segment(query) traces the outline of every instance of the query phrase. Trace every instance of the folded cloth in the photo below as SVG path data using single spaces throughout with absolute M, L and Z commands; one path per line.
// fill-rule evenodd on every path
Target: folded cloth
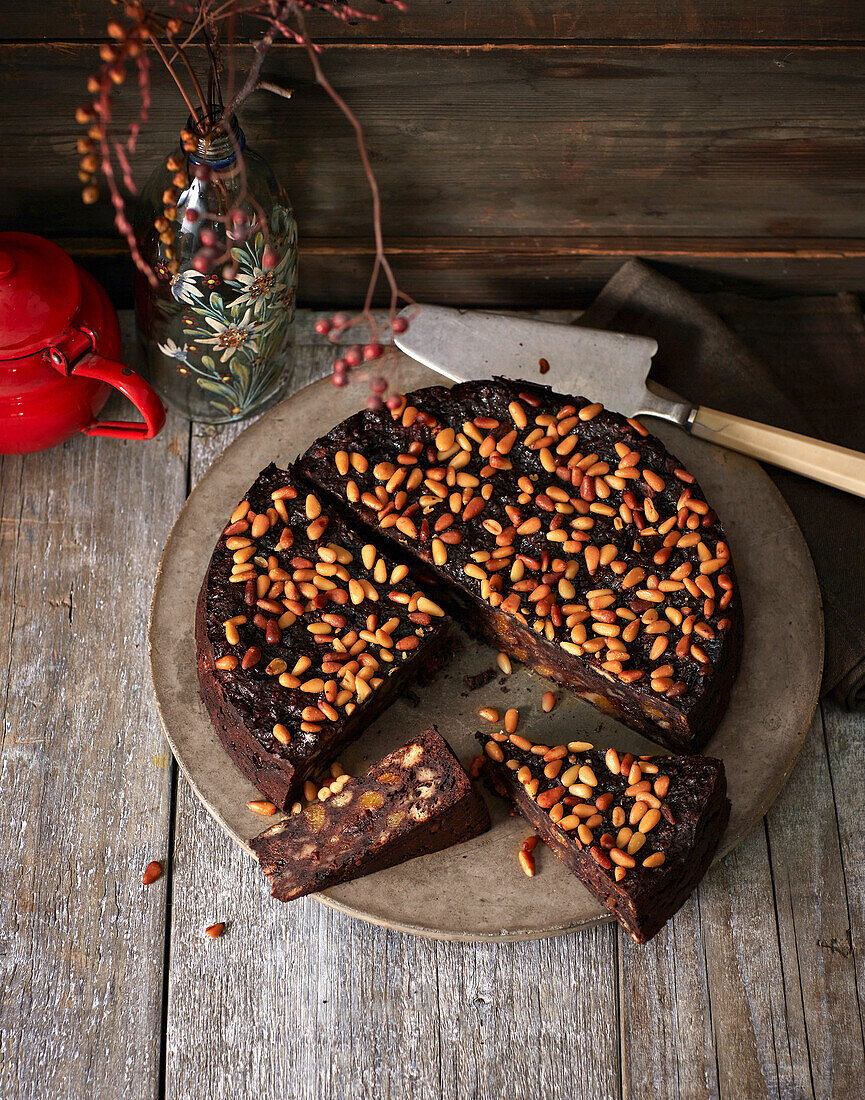
M 859 450 L 865 449 L 865 328 L 857 299 L 851 294 L 763 301 L 728 293 L 695 296 L 636 259 L 623 265 L 579 320 L 580 325 L 655 337 L 659 346 L 651 377 L 691 401 Z M 865 704 L 865 500 L 773 467 L 765 467 L 790 505 L 808 543 L 822 590 L 826 629 L 826 652 L 822 690 L 852 710 Z

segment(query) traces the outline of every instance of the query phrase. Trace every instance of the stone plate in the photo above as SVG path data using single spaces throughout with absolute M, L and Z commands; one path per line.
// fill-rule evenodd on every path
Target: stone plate
M 765 814 L 788 777 L 810 724 L 818 700 L 823 650 L 822 609 L 815 574 L 803 537 L 773 482 L 755 462 L 696 439 L 672 426 L 654 420 L 650 426 L 698 478 L 725 525 L 740 582 L 746 622 L 744 656 L 728 712 L 705 752 L 724 759 L 733 811 L 721 854 L 734 847 Z M 355 412 L 367 394 L 361 383 L 338 390 L 326 379 L 306 387 L 255 422 L 217 459 L 187 500 L 167 542 L 157 574 L 150 621 L 150 659 L 155 690 L 166 736 L 182 770 L 208 811 L 240 846 L 271 822 L 247 811 L 247 800 L 261 796 L 238 771 L 222 747 L 199 698 L 193 625 L 196 599 L 210 555 L 224 523 L 261 468 L 272 460 L 285 467 L 330 425 Z M 415 934 L 453 940 L 516 940 L 566 933 L 610 918 L 608 913 L 543 845 L 537 849 L 538 874 L 530 881 L 521 872 L 515 853 L 531 828 L 501 800 L 485 791 L 494 825 L 483 837 L 314 895 L 323 903 L 362 919 Z M 550 683 L 517 665 L 509 678 L 499 675 L 484 688 L 469 692 L 463 678 L 495 666 L 495 651 L 463 635 L 451 661 L 422 692 L 405 693 L 341 759 L 353 775 L 406 741 L 411 734 L 434 722 L 466 765 L 478 750 L 473 734 L 485 724 L 476 713 L 482 706 L 519 707 L 521 728 L 536 739 L 553 744 L 578 737 L 638 753 L 654 751 L 648 742 L 564 689 L 552 714 L 544 715 L 539 704 Z M 400 372 L 404 390 L 442 382 L 440 376 L 407 359 Z

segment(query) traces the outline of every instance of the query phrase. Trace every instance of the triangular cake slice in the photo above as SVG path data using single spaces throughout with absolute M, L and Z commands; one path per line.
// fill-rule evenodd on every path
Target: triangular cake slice
M 534 744 L 520 735 L 499 733 L 477 735 L 484 748 L 490 773 L 557 856 L 611 912 L 639 944 L 648 941 L 683 904 L 707 870 L 729 817 L 724 766 L 720 760 L 702 756 L 634 756 L 611 749 L 596 749 L 587 742 L 573 741 L 566 745 Z
M 286 901 L 446 848 L 486 832 L 491 825 L 487 808 L 451 749 L 433 726 L 371 767 L 362 777 L 348 780 L 339 792 L 272 826 L 250 842 L 277 899 Z
M 309 487 L 294 482 L 290 474 L 272 464 L 262 471 L 230 518 L 217 543 L 199 597 L 196 624 L 200 692 L 221 741 L 243 773 L 281 810 L 288 807 L 305 780 L 319 773 L 393 701 L 416 676 L 429 677 L 442 661 L 450 634 L 450 623 L 441 608 L 421 590 L 406 566 L 389 560 L 343 523 Z

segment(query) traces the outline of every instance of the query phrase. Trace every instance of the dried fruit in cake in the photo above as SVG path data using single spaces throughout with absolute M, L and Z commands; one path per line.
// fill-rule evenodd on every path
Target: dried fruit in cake
M 570 871 L 610 910 L 622 926 L 641 944 L 649 940 L 684 903 L 707 870 L 729 817 L 724 766 L 720 760 L 701 756 L 632 756 L 577 740 L 565 745 L 532 745 L 526 737 L 497 733 L 476 735 L 483 746 L 490 774 Z
M 348 780 L 337 793 L 272 826 L 250 842 L 272 887 L 273 897 L 287 901 L 459 843 L 485 832 L 491 826 L 487 808 L 445 740 L 432 727 L 371 767 L 361 778 Z
M 679 749 L 704 745 L 726 709 L 741 650 L 741 607 L 730 551 L 720 521 L 696 480 L 641 424 L 581 398 L 558 394 L 543 386 L 499 379 L 421 390 L 408 394 L 399 409 L 359 412 L 313 443 L 298 465 L 304 476 L 329 494 L 335 506 L 382 544 L 422 566 L 460 620 L 493 644 L 660 743 Z
M 284 809 L 304 781 L 328 764 L 346 743 L 357 738 L 418 672 L 429 675 L 441 659 L 450 624 L 442 609 L 417 586 L 406 567 L 390 561 L 343 524 L 310 487 L 296 486 L 288 473 L 271 464 L 262 472 L 230 518 L 217 543 L 199 597 L 196 621 L 199 680 L 202 697 L 221 740 L 241 770 L 276 806 Z

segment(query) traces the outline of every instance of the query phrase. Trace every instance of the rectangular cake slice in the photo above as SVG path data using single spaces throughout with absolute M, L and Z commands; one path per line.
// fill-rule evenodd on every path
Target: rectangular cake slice
M 286 818 L 252 840 L 251 845 L 272 887 L 272 895 L 283 902 L 446 848 L 479 835 L 491 827 L 484 800 L 472 789 L 470 780 L 445 740 L 431 727 L 371 767 L 362 777 L 348 780 L 340 790 L 325 801 L 313 803 L 297 815 Z
M 479 735 L 492 779 L 507 793 L 538 834 L 570 870 L 610 911 L 639 944 L 648 941 L 682 905 L 706 872 L 729 817 L 724 766 L 720 760 L 701 756 L 634 756 L 611 749 L 599 750 L 583 740 L 555 746 L 532 744 L 524 737 L 500 733 Z
M 342 523 L 308 486 L 296 485 L 289 474 L 272 464 L 263 471 L 228 520 L 217 543 L 203 583 L 197 608 L 196 631 L 200 692 L 220 739 L 242 772 L 279 808 L 285 809 L 305 779 L 322 772 L 346 743 L 356 739 L 420 671 L 428 678 L 442 660 L 451 625 L 441 608 L 418 587 L 406 566 L 389 560 Z

